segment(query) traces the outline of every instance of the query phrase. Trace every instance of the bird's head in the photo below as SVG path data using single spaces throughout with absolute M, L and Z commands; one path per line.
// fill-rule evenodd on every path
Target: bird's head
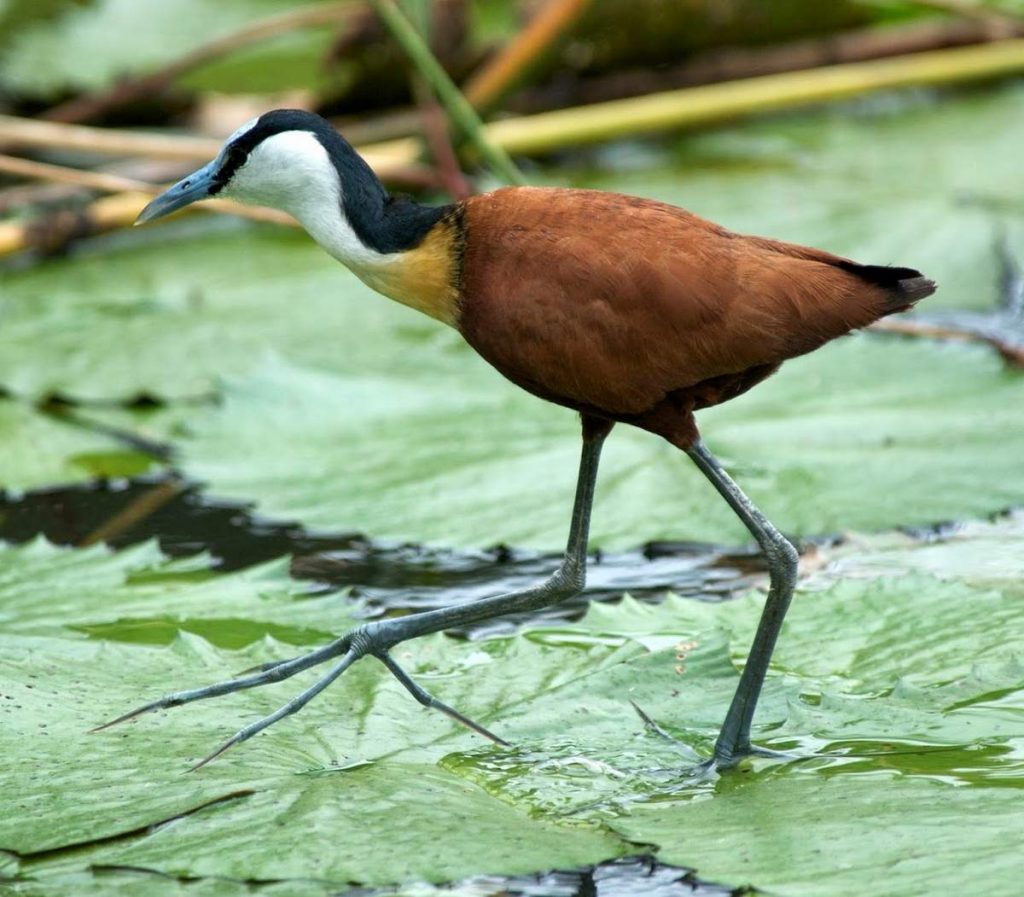
M 214 160 L 178 182 L 149 203 L 139 215 L 136 224 L 151 221 L 203 199 L 218 196 L 278 209 L 290 213 L 327 252 L 350 268 L 372 288 L 445 321 L 454 321 L 456 296 L 449 295 L 456 278 L 452 268 L 458 258 L 456 233 L 446 231 L 447 254 L 428 249 L 418 255 L 414 251 L 451 207 L 433 207 L 390 197 L 368 163 L 320 116 L 300 110 L 273 110 L 251 121 L 234 133 Z
M 149 203 L 140 214 L 136 223 L 148 222 L 201 200 L 216 196 L 279 209 L 294 215 L 307 227 L 326 217 L 338 218 L 352 204 L 372 208 L 381 204 L 386 195 L 374 173 L 345 140 L 320 116 L 300 110 L 281 109 L 266 113 L 242 126 L 228 139 L 214 160 L 181 180 Z

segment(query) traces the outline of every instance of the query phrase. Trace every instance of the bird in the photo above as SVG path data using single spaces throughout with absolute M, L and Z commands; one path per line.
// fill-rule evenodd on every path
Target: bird
M 913 268 L 864 264 L 815 248 L 733 232 L 686 210 L 659 201 L 597 190 L 523 186 L 506 187 L 436 207 L 390 194 L 365 160 L 325 119 L 308 111 L 281 108 L 254 118 L 229 137 L 215 159 L 153 199 L 138 216 L 139 225 L 215 195 L 282 210 L 293 216 L 319 245 L 376 291 L 458 330 L 471 347 L 501 374 L 531 394 L 580 414 L 582 450 L 565 554 L 556 572 L 533 588 L 405 616 L 367 622 L 320 648 L 290 660 L 268 663 L 227 682 L 169 694 L 98 728 L 153 711 L 286 679 L 306 669 L 333 661 L 328 673 L 272 714 L 241 729 L 193 769 L 304 707 L 362 657 L 373 656 L 424 706 L 437 709 L 500 745 L 506 741 L 426 691 L 395 662 L 391 650 L 409 639 L 509 614 L 534 611 L 582 592 L 585 584 L 589 525 L 601 448 L 615 424 L 631 425 L 663 438 L 689 457 L 748 529 L 767 560 L 769 589 L 748 657 L 710 756 L 697 766 L 705 775 L 722 773 L 763 750 L 750 740 L 755 710 L 797 578 L 798 551 L 741 490 L 702 440 L 694 413 L 740 396 L 778 370 L 781 364 L 882 318 L 906 311 L 936 290 L 936 284 Z

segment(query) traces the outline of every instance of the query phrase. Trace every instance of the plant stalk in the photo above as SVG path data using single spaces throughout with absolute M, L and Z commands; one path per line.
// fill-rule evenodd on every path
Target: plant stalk
M 454 124 L 498 176 L 510 184 L 525 184 L 525 179 L 507 152 L 488 138 L 485 127 L 476 112 L 449 77 L 411 23 L 392 0 L 369 0 L 373 7 L 446 110 Z

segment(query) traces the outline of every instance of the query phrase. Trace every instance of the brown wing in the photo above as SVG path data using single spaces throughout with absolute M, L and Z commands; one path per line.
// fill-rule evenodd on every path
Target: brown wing
M 570 406 L 627 419 L 644 414 L 670 396 L 709 382 L 730 381 L 723 398 L 747 388 L 786 359 L 812 350 L 831 339 L 909 305 L 934 287 L 914 270 L 866 267 L 815 249 L 734 234 L 682 209 L 649 200 L 596 191 L 509 187 L 465 202 L 466 247 L 463 265 L 460 328 L 475 350 L 513 381 L 538 395 Z

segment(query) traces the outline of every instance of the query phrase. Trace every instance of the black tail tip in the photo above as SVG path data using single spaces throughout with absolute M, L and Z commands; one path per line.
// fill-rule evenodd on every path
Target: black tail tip
M 937 288 L 936 283 L 923 275 L 916 269 L 888 266 L 862 265 L 850 262 L 847 269 L 869 283 L 886 289 L 889 293 L 890 297 L 885 314 L 890 314 L 906 310 L 918 301 L 933 294 Z
M 916 302 L 933 294 L 937 288 L 936 282 L 922 275 L 918 272 L 913 272 L 914 276 L 906 277 L 899 280 L 897 285 L 900 297 L 911 303 Z

